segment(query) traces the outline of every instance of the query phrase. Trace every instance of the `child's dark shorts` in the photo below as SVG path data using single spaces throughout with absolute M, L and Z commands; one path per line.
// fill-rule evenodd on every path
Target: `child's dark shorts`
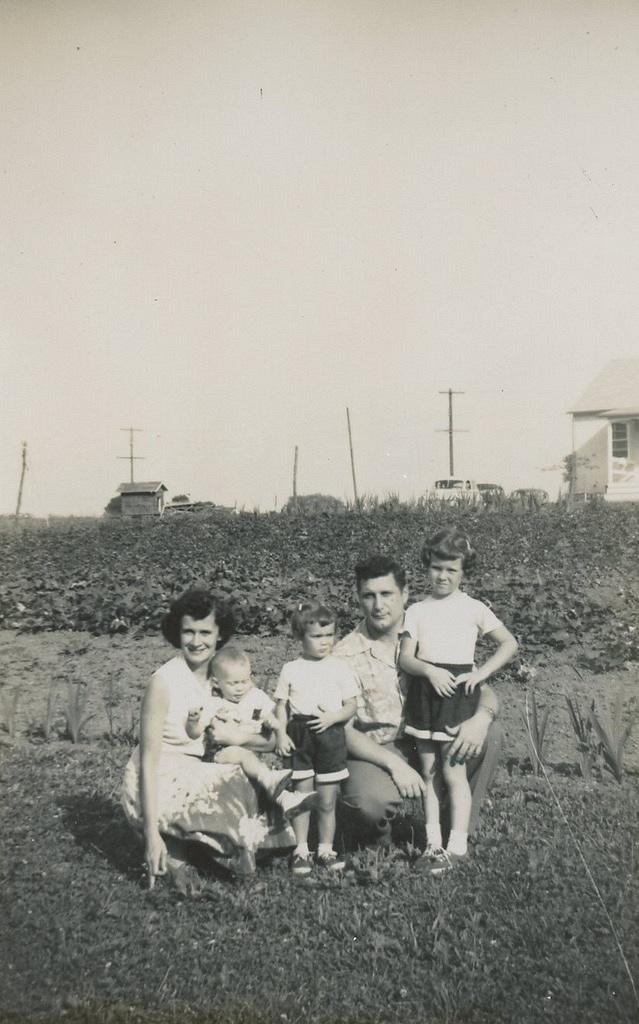
M 316 777 L 317 783 L 327 783 L 338 782 L 348 778 L 346 742 L 344 728 L 342 723 L 331 726 L 321 733 L 312 732 L 307 724 L 316 716 L 295 715 L 291 716 L 286 731 L 297 747 L 287 759 L 287 765 L 293 770 L 292 781 Z
M 418 738 L 451 743 L 452 737 L 446 731 L 446 726 L 452 727 L 458 725 L 472 717 L 475 713 L 479 704 L 480 686 L 476 687 L 471 695 L 465 693 L 465 684 L 459 684 L 452 696 L 448 697 L 439 696 L 428 681 L 419 677 L 409 677 L 408 691 L 405 706 L 405 734 Z M 433 663 L 453 673 L 455 677 L 472 671 L 473 665 Z

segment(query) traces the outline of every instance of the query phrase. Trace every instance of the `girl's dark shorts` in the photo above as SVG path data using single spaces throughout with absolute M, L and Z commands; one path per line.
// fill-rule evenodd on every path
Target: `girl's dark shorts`
M 472 694 L 466 695 L 464 684 L 460 684 L 451 697 L 442 697 L 437 694 L 427 680 L 417 677 L 409 677 L 408 689 L 405 707 L 406 721 L 405 734 L 418 738 L 446 742 L 450 742 L 453 738 L 446 731 L 446 726 L 456 726 L 474 716 L 478 706 L 480 695 L 480 686 L 476 687 Z M 455 677 L 472 671 L 473 665 L 447 664 L 438 663 L 438 667 L 448 669 Z

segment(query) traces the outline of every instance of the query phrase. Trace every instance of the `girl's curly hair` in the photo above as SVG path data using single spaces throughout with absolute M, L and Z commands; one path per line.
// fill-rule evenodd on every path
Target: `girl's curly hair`
M 421 556 L 423 565 L 427 568 L 434 557 L 446 560 L 461 558 L 464 574 L 468 575 L 472 570 L 476 561 L 476 554 L 467 535 L 456 527 L 452 526 L 441 530 L 425 541 L 422 549 Z

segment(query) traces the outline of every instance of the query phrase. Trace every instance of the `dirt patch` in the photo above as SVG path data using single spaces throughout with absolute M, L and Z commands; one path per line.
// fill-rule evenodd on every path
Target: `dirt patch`
M 53 737 L 64 734 L 64 710 L 75 687 L 80 687 L 87 700 L 86 713 L 91 715 L 84 732 L 88 741 L 108 736 L 110 729 L 127 730 L 138 721 L 141 699 L 150 674 L 173 653 L 161 636 L 134 639 L 126 636 L 106 637 L 74 632 L 52 632 L 36 634 L 18 634 L 12 631 L 0 631 L 0 723 L 6 740 L 12 706 L 16 708 L 11 730 L 18 742 L 36 734 L 46 715 L 50 691 L 53 695 Z M 624 720 L 636 722 L 639 692 L 639 663 L 629 663 L 626 669 L 599 674 L 574 668 L 558 655 L 536 670 L 534 684 L 539 706 L 550 706 L 545 753 L 551 765 L 576 765 L 575 744 L 565 701 L 566 694 L 577 700 L 584 715 L 594 699 L 599 716 L 608 717 L 618 691 L 623 694 Z M 502 719 L 506 740 L 505 758 L 517 759 L 527 755 L 522 714 L 529 685 L 506 673 L 494 683 L 502 705 Z M 291 638 L 250 636 L 235 638 L 250 654 L 256 683 L 272 692 L 282 664 L 297 654 L 297 644 Z M 626 746 L 625 763 L 629 770 L 639 770 L 639 730 L 635 729 Z

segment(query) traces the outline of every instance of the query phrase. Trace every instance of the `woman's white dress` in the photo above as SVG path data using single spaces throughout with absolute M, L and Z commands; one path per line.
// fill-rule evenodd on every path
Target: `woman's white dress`
M 289 847 L 295 844 L 294 833 L 277 808 L 258 807 L 258 794 L 242 769 L 236 766 L 207 763 L 201 760 L 204 750 L 203 739 L 190 740 L 185 727 L 189 709 L 203 705 L 202 688 L 180 652 L 157 671 L 168 684 L 169 704 L 164 726 L 158 772 L 158 820 L 160 832 L 177 838 L 204 843 L 218 860 L 232 871 L 248 872 L 254 869 L 256 852 Z M 134 751 L 126 766 L 121 793 L 122 806 L 131 825 L 140 831 L 143 827 L 139 788 L 139 746 Z

